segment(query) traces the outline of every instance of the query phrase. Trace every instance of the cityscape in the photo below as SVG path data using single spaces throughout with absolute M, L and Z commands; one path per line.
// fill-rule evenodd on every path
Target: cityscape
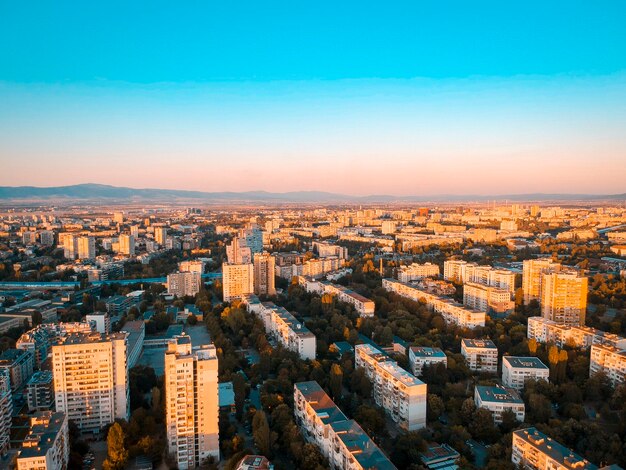
M 597 5 L 567 2 L 515 5 L 433 2 L 288 4 L 244 2 L 237 4 L 142 2 L 81 5 L 65 0 L 49 4 L 3 3 L 0 12 L 0 469 L 21 470 L 480 470 L 618 470 L 626 468 L 626 22 L 626 4 L 610 1 Z

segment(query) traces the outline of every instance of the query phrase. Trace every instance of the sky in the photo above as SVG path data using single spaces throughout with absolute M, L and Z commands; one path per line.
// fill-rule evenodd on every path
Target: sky
M 626 193 L 626 1 L 490 2 L 486 1 L 332 2 L 193 2 L 35 2 L 0 1 L 0 185 L 52 186 L 90 182 L 122 186 L 221 191 L 269 190 L 276 191 L 318 190 L 352 194 L 438 195 L 556 193 Z

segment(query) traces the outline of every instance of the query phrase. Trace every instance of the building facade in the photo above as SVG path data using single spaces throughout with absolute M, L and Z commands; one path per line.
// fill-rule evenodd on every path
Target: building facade
M 276 294 L 275 283 L 275 260 L 274 256 L 266 252 L 255 254 L 253 263 L 254 271 L 254 291 L 255 295 L 260 295 L 273 296 Z
M 67 468 L 69 462 L 70 448 L 67 416 L 62 412 L 40 411 L 30 418 L 30 428 L 17 457 L 17 470 L 63 470 Z
M 439 348 L 425 347 L 409 347 L 409 362 L 413 375 L 420 376 L 425 365 L 429 366 L 440 363 L 447 367 L 447 357 L 443 350 Z
M 492 373 L 496 373 L 498 365 L 498 350 L 494 343 L 489 339 L 461 339 L 461 353 L 465 358 L 469 368 L 474 371 Z
M 524 388 L 525 381 L 531 379 L 549 381 L 549 368 L 539 359 L 535 357 L 525 357 L 503 356 L 502 367 L 502 384 L 506 387 L 521 390 Z
M 253 264 L 238 264 L 224 263 L 222 266 L 222 276 L 223 296 L 224 302 L 229 302 L 233 300 L 241 300 L 246 296 L 254 293 L 254 269 Z

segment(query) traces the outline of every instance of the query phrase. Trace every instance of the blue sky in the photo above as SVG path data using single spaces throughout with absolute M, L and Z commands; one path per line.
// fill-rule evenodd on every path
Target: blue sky
M 381 2 L 103 2 L 96 4 L 61 2 L 0 2 L 0 164 L 0 185 L 56 185 L 89 181 L 143 187 L 162 187 L 210 190 L 281 190 L 316 189 L 350 193 L 439 194 L 553 192 L 626 192 L 626 34 L 626 2 Z

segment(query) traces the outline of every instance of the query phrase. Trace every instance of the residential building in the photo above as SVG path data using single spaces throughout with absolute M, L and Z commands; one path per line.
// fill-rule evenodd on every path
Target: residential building
M 466 306 L 476 310 L 483 311 L 495 316 L 507 315 L 513 312 L 515 305 L 508 290 L 498 288 L 472 282 L 466 282 L 463 287 L 463 304 Z
M 253 264 L 239 264 L 223 263 L 222 268 L 223 301 L 228 302 L 235 300 L 240 300 L 247 295 L 254 293 L 254 268 Z
M 498 351 L 496 345 L 489 339 L 461 339 L 461 352 L 467 362 L 468 366 L 471 370 L 481 372 L 496 373 L 498 364 Z
M 265 456 L 257 455 L 245 455 L 239 462 L 235 470 L 273 470 L 273 466 L 270 462 Z
M 10 441 L 10 430 L 12 423 L 13 403 L 9 376 L 6 370 L 0 372 L 0 455 L 4 456 L 8 452 Z
M 189 272 L 194 273 L 203 274 L 205 265 L 204 261 L 200 260 L 189 260 L 183 261 L 178 263 L 178 271 L 182 273 L 185 272 Z
M 558 323 L 576 326 L 580 326 L 585 324 L 585 319 L 587 302 L 588 280 L 587 276 L 581 276 L 578 272 L 569 270 L 569 271 L 542 273 L 541 300 L 542 316 Z
M 78 258 L 82 260 L 92 260 L 96 258 L 96 254 L 95 239 L 93 236 L 84 236 L 78 238 L 77 246 L 78 248 Z
M 459 284 L 465 282 L 465 272 L 468 262 L 461 260 L 445 260 L 444 263 L 444 279 L 446 280 L 455 282 Z
M 316 337 L 304 324 L 295 318 L 292 314 L 282 307 L 277 306 L 271 302 L 260 302 L 258 298 L 254 294 L 244 297 L 243 302 L 247 307 L 248 310 L 258 316 L 263 322 L 267 333 L 276 340 L 284 347 L 299 354 L 303 360 L 313 360 L 316 356 Z
M 626 383 L 626 350 L 621 350 L 613 346 L 606 344 L 595 344 L 591 346 L 590 365 L 590 377 L 599 372 L 604 372 L 612 383 L 614 387 Z
M 454 323 L 459 326 L 472 329 L 481 326 L 485 326 L 485 321 L 486 313 L 466 307 L 449 298 L 442 297 L 431 293 L 417 287 L 412 286 L 393 279 L 383 279 L 382 284 L 383 288 L 399 295 L 417 302 L 424 301 L 428 308 L 440 314 L 448 322 Z
M 49 230 L 44 230 L 39 232 L 40 242 L 42 245 L 51 246 L 54 244 L 54 232 Z
M 6 370 L 10 378 L 11 389 L 13 392 L 19 389 L 29 380 L 33 373 L 35 363 L 34 354 L 30 351 L 22 349 L 6 349 L 0 356 L 0 370 Z
M 255 295 L 261 295 L 272 296 L 276 294 L 275 283 L 275 260 L 274 256 L 266 252 L 264 252 L 255 254 L 253 263 L 254 271 L 254 291 Z
M 472 263 L 468 263 L 465 267 L 464 278 L 464 283 L 472 283 L 499 289 L 508 292 L 511 298 L 513 298 L 515 293 L 515 272 L 505 269 L 497 269 L 490 266 L 483 266 Z
M 426 407 L 427 385 L 403 369 L 393 360 L 382 351 L 370 344 L 360 344 L 355 346 L 355 367 L 362 367 L 373 385 L 372 394 L 377 405 L 383 407 L 392 419 L 405 431 L 413 431 L 426 427 Z
M 51 409 L 54 403 L 54 395 L 53 372 L 45 370 L 35 372 L 28 381 L 26 394 L 27 396 L 27 402 L 29 411 L 41 411 Z
M 135 256 L 135 237 L 129 234 L 121 234 L 119 237 L 119 252 L 126 255 L 131 256 Z
M 441 362 L 447 368 L 447 356 L 440 348 L 426 347 L 418 347 L 414 346 L 409 348 L 409 363 L 414 376 L 421 376 L 424 365 L 432 366 Z
M 294 410 L 295 420 L 301 431 L 306 441 L 313 443 L 318 447 L 324 457 L 328 459 L 331 468 L 335 470 L 392 470 L 396 468 L 363 430 L 356 421 L 347 418 L 324 391 L 316 381 L 294 383 Z
M 424 452 L 420 452 L 419 455 L 422 462 L 427 469 L 432 470 L 456 470 L 459 468 L 457 463 L 460 458 L 460 454 L 453 448 L 447 444 L 430 444 Z
M 527 338 L 534 338 L 537 342 L 545 344 L 552 343 L 556 345 L 560 348 L 567 346 L 585 349 L 590 348 L 592 344 L 608 344 L 620 349 L 626 349 L 626 338 L 586 326 L 572 326 L 563 324 L 541 317 L 528 317 Z
M 544 272 L 559 269 L 561 265 L 552 261 L 550 258 L 541 258 L 539 259 L 524 260 L 523 265 L 523 270 L 522 283 L 524 303 L 526 306 L 530 301 L 535 300 L 541 303 L 542 291 L 542 276 Z
M 71 234 L 65 233 L 63 234 L 59 234 L 59 244 L 63 246 L 64 252 L 64 257 L 71 260 L 76 259 L 78 252 L 78 238 Z
M 420 264 L 416 263 L 412 263 L 411 265 L 399 267 L 397 273 L 397 277 L 399 281 L 407 283 L 411 281 L 418 280 L 428 277 L 438 277 L 440 273 L 439 266 L 431 263 Z
M 156 242 L 157 243 L 163 247 L 165 246 L 167 239 L 167 227 L 154 227 L 154 238 Z
M 167 275 L 167 288 L 168 294 L 175 295 L 179 297 L 190 296 L 195 296 L 200 290 L 202 286 L 202 281 L 201 274 L 196 272 L 180 272 Z
M 227 257 L 228 263 L 233 264 L 252 264 L 252 252 L 251 248 L 247 246 L 245 238 L 235 237 L 231 242 L 226 248 Z
M 88 324 L 89 323 L 93 322 L 93 329 L 100 333 L 107 334 L 111 332 L 111 320 L 109 315 L 105 312 L 97 312 L 95 313 L 86 315 L 85 320 Z
M 598 467 L 575 453 L 570 449 L 555 441 L 535 428 L 531 427 L 514 431 L 512 435 L 512 450 L 511 461 L 519 468 L 523 468 L 535 470 L 597 470 Z
M 352 305 L 361 317 L 369 317 L 374 315 L 375 309 L 375 303 L 371 300 L 359 294 L 354 291 L 343 286 L 323 281 L 320 284 L 324 293 L 336 296 L 339 301 Z
M 477 408 L 484 408 L 491 411 L 495 423 L 501 423 L 503 413 L 508 410 L 512 411 L 519 422 L 523 422 L 525 415 L 525 406 L 523 401 L 515 390 L 506 388 L 499 386 L 487 386 L 475 385 L 474 401 Z
M 118 418 L 129 419 L 129 396 L 126 333 L 118 333 L 104 335 L 93 331 L 93 333 L 72 333 L 62 338 L 52 347 L 53 371 L 56 410 L 66 413 L 68 420 L 73 420 L 81 431 L 97 434 L 106 426 Z
M 165 391 L 168 452 L 174 459 L 178 468 L 182 470 L 193 469 L 203 464 L 211 457 L 219 461 L 219 435 L 218 360 L 214 344 L 204 345 L 200 348 L 192 348 L 191 339 L 188 335 L 179 335 L 170 340 L 165 355 Z
M 145 324 L 143 320 L 137 320 L 133 321 L 128 321 L 123 324 L 122 332 L 127 333 L 127 361 L 129 369 L 136 365 L 142 352 L 145 338 Z
M 59 470 L 66 469 L 69 461 L 70 447 L 67 415 L 61 412 L 39 411 L 30 418 L 30 426 L 29 431 L 23 442 L 17 458 L 17 470 Z
M 541 360 L 536 357 L 525 357 L 503 356 L 502 369 L 502 384 L 506 387 L 518 390 L 523 390 L 526 380 L 531 379 L 549 381 L 549 369 Z

